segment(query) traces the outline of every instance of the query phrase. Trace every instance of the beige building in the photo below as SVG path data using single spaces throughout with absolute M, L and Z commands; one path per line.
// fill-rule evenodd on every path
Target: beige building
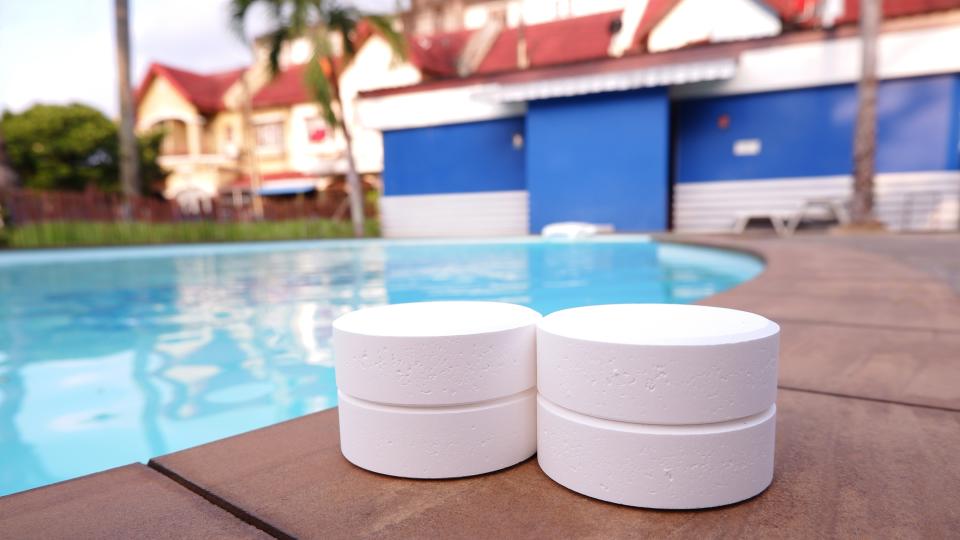
M 322 191 L 346 172 L 345 145 L 342 134 L 326 125 L 304 82 L 305 62 L 311 56 L 306 42 L 294 42 L 281 56 L 281 72 L 274 77 L 268 75 L 266 49 L 258 47 L 253 66 L 212 74 L 201 74 L 160 64 L 152 64 L 137 90 L 137 131 L 142 132 L 160 128 L 165 132 L 159 164 L 169 171 L 163 194 L 168 198 L 177 200 L 186 211 L 196 211 L 216 197 L 232 197 L 237 201 L 250 192 L 251 157 L 255 157 L 255 163 L 262 179 L 261 195 L 280 195 Z M 365 40 L 354 61 L 340 77 L 346 122 L 354 137 L 354 154 L 359 172 L 365 175 L 378 175 L 383 169 L 382 143 L 378 132 L 363 128 L 356 121 L 353 102 L 357 92 L 420 82 L 420 72 L 410 64 L 395 62 L 389 47 L 381 37 L 374 35 Z M 255 156 L 247 156 L 243 120 L 244 91 L 243 78 L 247 81 L 251 93 L 253 137 Z

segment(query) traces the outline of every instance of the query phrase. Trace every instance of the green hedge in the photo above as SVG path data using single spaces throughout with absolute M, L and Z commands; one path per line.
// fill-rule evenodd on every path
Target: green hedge
M 12 228 L 0 229 L 0 245 L 12 248 L 26 248 L 183 243 L 313 239 L 353 237 L 350 221 L 315 220 L 292 220 L 288 221 L 231 223 L 207 222 L 155 223 L 140 223 L 52 222 L 26 225 Z M 379 225 L 376 220 L 366 220 L 366 236 L 379 236 Z

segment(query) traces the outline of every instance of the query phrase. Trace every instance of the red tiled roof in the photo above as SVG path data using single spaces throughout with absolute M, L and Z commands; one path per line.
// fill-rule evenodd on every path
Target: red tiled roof
M 153 63 L 150 67 L 137 91 L 137 102 L 143 98 L 150 85 L 156 77 L 164 77 L 185 99 L 191 103 L 202 113 L 210 113 L 219 111 L 224 109 L 223 97 L 225 93 L 241 76 L 246 68 L 242 68 L 211 74 L 201 74 L 157 63 Z
M 606 57 L 612 35 L 610 26 L 621 17 L 622 10 L 587 16 L 565 19 L 539 24 L 526 26 L 523 30 L 527 46 L 527 53 L 530 67 L 536 67 L 563 64 Z M 517 48 L 519 28 L 507 28 L 502 31 L 477 69 L 478 74 L 499 72 L 517 69 Z
M 633 42 L 635 46 L 644 42 L 649 34 L 669 13 L 675 7 L 679 4 L 681 0 L 649 0 L 643 16 L 636 30 L 633 38 Z
M 252 99 L 253 108 L 260 108 L 278 106 L 283 106 L 312 101 L 312 97 L 305 83 L 306 64 L 291 66 L 279 73 L 256 92 Z
M 459 31 L 427 36 L 414 36 L 408 39 L 409 60 L 421 70 L 424 74 L 433 76 L 444 77 L 456 76 L 457 72 L 456 65 L 459 57 L 472 33 L 470 30 Z
M 960 8 L 960 0 L 883 0 L 883 18 L 892 18 L 916 15 L 952 9 Z M 853 23 L 859 20 L 859 10 L 860 4 L 859 0 L 845 0 L 845 13 L 837 22 L 837 24 Z
M 952 9 L 960 8 L 960 0 L 883 0 L 883 15 L 885 19 L 923 14 Z M 813 10 L 815 0 L 765 0 L 765 3 L 778 12 L 783 20 L 803 26 L 814 26 L 820 23 L 817 19 L 805 19 Z M 838 25 L 858 22 L 860 0 L 845 0 L 845 6 L 844 15 L 834 22 Z
M 313 101 L 313 97 L 308 89 L 305 80 L 307 64 L 293 64 L 278 73 L 262 87 L 253 94 L 252 101 L 252 107 L 257 108 L 284 106 Z M 356 30 L 357 34 L 355 38 L 358 50 L 365 44 L 366 40 L 375 35 L 375 29 L 365 21 L 361 21 Z M 337 57 L 333 61 L 337 73 L 342 73 L 342 58 Z

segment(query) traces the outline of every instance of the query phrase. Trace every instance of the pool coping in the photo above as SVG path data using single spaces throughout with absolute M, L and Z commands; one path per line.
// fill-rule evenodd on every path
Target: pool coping
M 336 408 L 149 460 L 148 469 L 171 480 L 190 497 L 181 497 L 193 511 L 209 506 L 272 537 L 408 536 L 419 531 L 438 537 L 650 534 L 792 536 L 892 536 L 897 534 L 939 536 L 960 526 L 960 510 L 951 502 L 960 496 L 960 472 L 950 450 L 960 444 L 960 396 L 948 389 L 960 374 L 960 298 L 947 284 L 919 268 L 890 256 L 860 250 L 851 242 L 821 236 L 788 239 L 656 235 L 658 241 L 736 250 L 765 260 L 767 268 L 755 278 L 699 303 L 757 311 L 783 326 L 776 478 L 767 492 L 742 503 L 714 510 L 679 512 L 639 510 L 587 499 L 544 479 L 534 459 L 504 471 L 461 480 L 413 481 L 385 477 L 357 469 L 341 458 L 336 441 Z M 93 477 L 84 477 L 0 498 L 0 530 L 17 531 L 32 523 L 31 535 L 61 536 L 82 488 Z M 87 522 L 84 531 L 93 536 L 128 535 L 116 521 Z M 124 510 L 151 523 L 157 511 L 148 502 Z M 26 497 L 38 501 L 28 519 L 13 512 Z M 156 528 L 136 531 L 140 536 L 167 536 L 172 529 Z M 123 468 L 95 474 L 100 483 Z M 93 512 L 115 512 L 109 505 Z

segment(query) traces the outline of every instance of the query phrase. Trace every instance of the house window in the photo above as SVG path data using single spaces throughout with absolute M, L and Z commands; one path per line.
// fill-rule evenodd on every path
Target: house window
M 283 128 L 284 126 L 282 121 L 277 121 L 273 122 L 261 123 L 255 126 L 255 138 L 258 151 L 273 152 L 282 152 L 284 148 L 284 137 Z

